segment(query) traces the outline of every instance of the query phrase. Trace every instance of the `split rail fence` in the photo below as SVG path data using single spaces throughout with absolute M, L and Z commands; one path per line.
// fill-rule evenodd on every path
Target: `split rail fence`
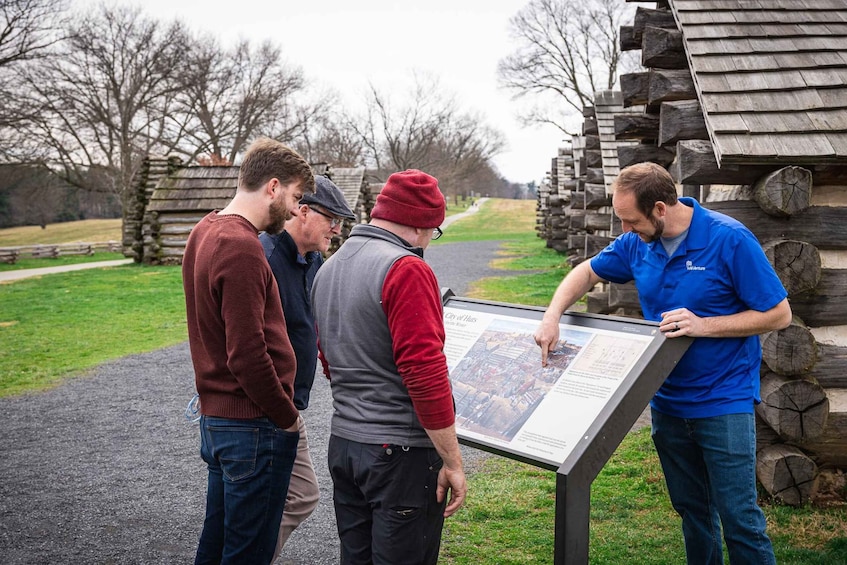
M 81 242 L 58 244 L 42 244 L 8 247 L 0 247 L 0 263 L 13 264 L 21 259 L 30 258 L 57 258 L 62 256 L 81 255 L 92 255 L 96 252 L 122 252 L 122 242 L 110 240 L 106 242 L 85 243 Z

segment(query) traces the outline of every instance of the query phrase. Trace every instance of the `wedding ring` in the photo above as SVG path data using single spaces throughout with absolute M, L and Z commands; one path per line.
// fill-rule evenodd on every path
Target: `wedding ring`
M 678 323 L 675 323 L 674 330 L 675 331 L 679 331 L 680 328 L 679 327 Z

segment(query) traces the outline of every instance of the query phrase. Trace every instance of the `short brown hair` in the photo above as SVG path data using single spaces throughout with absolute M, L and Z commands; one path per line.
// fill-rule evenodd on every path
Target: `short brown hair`
M 316 190 L 313 172 L 309 164 L 299 153 L 276 140 L 264 136 L 255 140 L 248 149 L 240 165 L 238 181 L 238 188 L 253 192 L 275 177 L 283 185 L 302 180 L 302 189 L 304 193 L 312 193 Z
M 677 204 L 677 195 L 676 186 L 670 174 L 664 167 L 652 162 L 644 162 L 632 165 L 623 169 L 613 183 L 611 188 L 615 192 L 632 192 L 635 196 L 637 208 L 646 216 L 650 216 L 656 203 L 661 201 L 669 205 Z

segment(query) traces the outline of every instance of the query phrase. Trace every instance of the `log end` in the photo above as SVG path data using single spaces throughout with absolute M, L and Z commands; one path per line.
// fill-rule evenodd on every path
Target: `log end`
M 799 506 L 809 501 L 816 494 L 818 485 L 818 470 L 816 464 L 798 448 L 782 444 L 778 444 L 763 448 L 757 455 L 757 478 L 768 493 L 776 499 L 791 506 Z

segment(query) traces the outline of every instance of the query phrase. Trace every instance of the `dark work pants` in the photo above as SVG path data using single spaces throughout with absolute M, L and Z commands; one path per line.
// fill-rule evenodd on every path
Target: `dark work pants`
M 446 499 L 439 504 L 436 499 L 437 476 L 443 462 L 434 448 L 410 448 L 364 444 L 343 439 L 333 435 L 330 439 L 328 450 L 328 462 L 334 485 L 334 504 L 338 531 L 341 544 L 341 565 L 429 565 L 437 564 Z

